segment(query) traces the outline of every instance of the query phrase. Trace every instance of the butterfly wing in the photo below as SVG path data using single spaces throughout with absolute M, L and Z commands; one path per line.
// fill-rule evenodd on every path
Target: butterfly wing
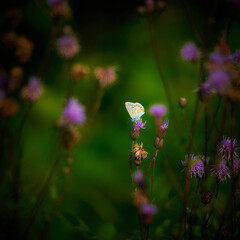
M 125 105 L 128 112 L 131 118 L 135 117 L 134 116 L 133 107 L 134 107 L 134 103 L 129 102 L 125 102 Z
M 133 116 L 134 114 L 133 119 L 137 120 L 141 118 L 141 116 L 145 113 L 144 111 L 144 107 L 139 103 L 135 103 L 133 107 Z

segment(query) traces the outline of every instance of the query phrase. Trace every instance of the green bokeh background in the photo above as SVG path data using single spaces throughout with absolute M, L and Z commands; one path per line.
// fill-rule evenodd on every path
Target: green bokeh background
M 138 217 L 137 209 L 133 204 L 133 194 L 129 171 L 129 157 L 131 145 L 130 135 L 132 122 L 125 108 L 125 101 L 140 102 L 146 110 L 142 120 L 147 121 L 146 128 L 142 130 L 138 142 L 142 143 L 149 156 L 142 164 L 141 169 L 146 170 L 154 151 L 155 131 L 152 117 L 147 113 L 150 106 L 157 103 L 168 105 L 165 93 L 152 51 L 147 19 L 137 14 L 136 7 L 143 3 L 139 1 L 115 3 L 81 3 L 77 1 L 70 1 L 73 14 L 71 20 L 61 23 L 72 25 L 79 38 L 81 51 L 71 64 L 80 62 L 90 66 L 91 73 L 74 87 L 74 94 L 86 108 L 89 115 L 97 94 L 98 87 L 93 71 L 96 66 L 116 65 L 118 77 L 116 83 L 106 90 L 100 109 L 87 135 L 83 137 L 74 150 L 74 163 L 71 183 L 62 203 L 50 227 L 48 239 L 92 239 L 93 235 L 100 239 L 139 239 Z M 68 75 L 66 63 L 57 53 L 53 45 L 52 53 L 45 76 L 42 79 L 44 83 L 44 95 L 32 108 L 25 125 L 21 139 L 22 155 L 22 198 L 20 202 L 23 218 L 28 215 L 59 151 L 58 138 L 54 124 L 59 117 L 64 104 Z M 158 42 L 162 70 L 170 90 L 174 107 L 181 131 L 186 142 L 189 141 L 184 126 L 178 101 L 180 97 L 186 97 L 188 102 L 186 110 L 187 120 L 191 126 L 196 99 L 195 90 L 199 82 L 199 65 L 182 61 L 180 55 L 181 46 L 188 41 L 194 41 L 199 46 L 185 7 L 183 1 L 167 1 L 166 9 L 161 15 L 157 13 L 153 15 L 154 33 Z M 158 210 L 150 230 L 151 239 L 158 239 L 169 236 L 178 226 L 182 208 L 182 203 L 173 187 L 167 168 L 171 167 L 172 173 L 176 178 L 180 187 L 184 186 L 184 174 L 181 162 L 185 157 L 186 152 L 181 146 L 175 132 L 169 110 L 165 118 L 169 120 L 169 126 L 163 149 L 159 152 L 156 163 L 153 193 L 153 203 L 157 205 Z M 30 75 L 35 75 L 43 59 L 43 50 L 48 42 L 52 24 L 45 1 L 22 1 L 20 4 L 24 14 L 23 22 L 20 29 L 34 41 L 35 46 L 32 60 L 24 66 L 25 70 L 24 84 Z M 218 43 L 225 29 L 228 16 L 223 10 L 229 1 L 224 1 L 216 9 L 216 18 L 210 14 L 213 9 L 212 4 L 206 12 L 204 9 L 205 3 L 188 3 L 201 35 L 207 34 L 207 50 L 213 51 L 214 45 Z M 54 200 L 65 179 L 62 169 L 66 164 L 63 160 L 55 174 L 49 194 L 44 203 L 30 234 L 31 239 L 40 239 L 36 235 L 43 227 L 43 218 L 49 214 L 54 205 Z M 204 107 L 200 104 L 195 143 L 203 155 L 204 143 Z M 237 18 L 232 26 L 229 44 L 234 52 L 238 47 L 239 31 L 240 24 Z M 12 128 L 17 124 L 25 107 L 22 102 L 20 114 L 10 120 Z M 208 31 L 202 22 L 209 14 L 213 19 Z M 214 108 L 217 103 L 217 96 L 210 103 Z M 220 190 L 228 189 L 228 183 L 224 183 Z M 49 152 L 55 147 L 53 155 L 49 157 Z M 147 183 L 150 191 L 150 175 Z M 227 128 L 225 134 L 230 135 Z M 224 190 L 221 195 L 224 199 Z

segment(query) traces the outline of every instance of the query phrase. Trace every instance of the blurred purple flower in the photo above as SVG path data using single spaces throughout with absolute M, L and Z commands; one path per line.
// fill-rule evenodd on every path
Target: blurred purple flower
M 233 54 L 228 57 L 229 62 L 230 61 L 235 65 L 239 65 L 240 63 L 240 50 L 237 51 Z
M 53 6 L 57 4 L 59 4 L 65 0 L 47 0 L 47 4 L 52 7 Z
M 209 55 L 210 62 L 217 64 L 222 64 L 227 60 L 226 56 L 222 54 L 222 53 L 218 51 L 214 51 L 214 52 L 210 54 L 210 57 Z
M 186 43 L 182 48 L 181 51 L 181 55 L 183 60 L 193 61 L 193 62 L 197 60 L 200 57 L 201 53 L 195 45 L 194 43 L 190 42 Z
M 42 84 L 40 79 L 36 77 L 31 77 L 29 80 L 28 85 L 23 88 L 21 93 L 23 98 L 32 102 L 33 102 L 37 100 L 42 96 L 43 92 Z
M 156 206 L 152 204 L 146 203 L 145 203 L 141 205 L 141 212 L 143 213 L 145 222 L 148 224 L 150 224 L 150 222 L 151 222 L 154 215 L 156 214 L 157 210 Z
M 226 178 L 231 178 L 230 175 L 230 171 L 226 164 L 226 163 L 223 159 L 222 161 L 218 163 L 218 164 L 214 166 L 212 171 L 212 175 L 214 175 L 218 178 L 220 182 L 226 181 L 228 179 Z
M 240 170 L 240 160 L 237 158 L 236 157 L 233 161 L 233 173 L 234 175 L 238 175 L 238 174 Z
M 137 170 L 134 175 L 134 178 L 138 185 L 140 186 L 144 186 L 145 185 L 145 181 L 143 175 L 141 171 Z
M 209 83 L 205 82 L 203 83 L 202 83 L 200 87 L 196 90 L 199 96 L 200 100 L 204 102 L 204 101 L 208 101 L 210 97 L 214 92 L 213 88 L 212 87 Z
M 66 104 L 62 112 L 62 117 L 63 122 L 67 125 L 70 124 L 81 125 L 85 122 L 86 118 L 85 112 L 85 108 L 79 103 L 77 99 L 73 98 L 66 100 Z
M 66 34 L 57 40 L 57 47 L 59 52 L 63 57 L 67 59 L 71 59 L 79 52 L 80 48 L 78 41 L 78 40 L 75 36 Z
M 152 105 L 149 111 L 149 113 L 155 116 L 156 117 L 161 117 L 166 114 L 167 110 L 166 106 L 165 105 L 157 104 L 156 105 Z
M 230 76 L 227 71 L 221 70 L 214 70 L 210 71 L 207 82 L 212 86 L 212 88 L 216 89 L 219 94 L 225 94 L 229 89 L 231 85 L 231 80 Z
M 220 148 L 220 152 L 222 156 L 223 159 L 227 159 L 229 160 L 231 159 L 231 155 L 236 156 L 237 156 L 237 143 L 235 139 L 232 140 L 229 138 L 224 137 L 221 143 Z

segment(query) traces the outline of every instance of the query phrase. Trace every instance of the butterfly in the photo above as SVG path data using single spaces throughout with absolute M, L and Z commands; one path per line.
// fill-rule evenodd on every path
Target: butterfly
M 129 114 L 132 119 L 132 121 L 136 122 L 136 121 L 140 120 L 141 116 L 145 113 L 144 111 L 144 107 L 139 103 L 137 103 L 125 102 L 125 105 L 127 110 Z

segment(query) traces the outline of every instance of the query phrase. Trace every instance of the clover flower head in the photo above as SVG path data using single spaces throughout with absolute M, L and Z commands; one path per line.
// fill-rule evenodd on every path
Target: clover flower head
M 222 182 L 227 180 L 227 178 L 231 178 L 230 175 L 230 170 L 227 166 L 225 161 L 223 160 L 220 161 L 220 162 L 213 167 L 212 171 L 212 175 L 215 175 L 221 183 Z
M 227 159 L 229 160 L 231 159 L 231 155 L 236 156 L 237 156 L 237 141 L 234 139 L 223 137 L 223 139 L 220 146 L 220 152 L 223 159 Z
M 200 57 L 201 53 L 198 49 L 194 43 L 190 42 L 187 43 L 182 47 L 181 52 L 182 59 L 185 60 L 194 62 Z

